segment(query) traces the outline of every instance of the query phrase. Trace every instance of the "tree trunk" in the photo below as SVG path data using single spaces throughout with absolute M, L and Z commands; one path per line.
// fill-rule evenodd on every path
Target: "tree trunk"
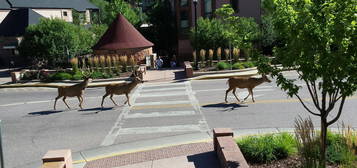
M 320 162 L 319 167 L 321 168 L 325 168 L 326 166 L 326 154 L 327 138 L 327 126 L 328 128 L 327 120 L 325 116 L 321 116 L 321 131 L 320 138 L 321 142 L 320 147 Z

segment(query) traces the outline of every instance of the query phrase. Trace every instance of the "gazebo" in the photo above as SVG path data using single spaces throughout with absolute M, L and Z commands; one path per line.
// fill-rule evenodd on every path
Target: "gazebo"
M 122 14 L 118 14 L 116 18 L 113 22 L 108 29 L 97 43 L 97 44 L 93 46 L 94 55 L 114 56 L 112 55 L 121 56 L 133 57 L 137 63 L 145 61 L 145 57 L 152 54 L 152 47 L 154 44 L 141 35 L 141 33 L 130 23 L 127 20 Z

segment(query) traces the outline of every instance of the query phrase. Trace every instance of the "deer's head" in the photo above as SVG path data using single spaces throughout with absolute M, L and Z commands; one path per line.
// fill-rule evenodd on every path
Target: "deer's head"
M 271 81 L 264 73 L 262 76 L 263 81 L 270 83 Z
M 84 82 L 87 83 L 91 83 L 92 82 L 92 78 L 88 76 L 85 76 L 84 78 Z

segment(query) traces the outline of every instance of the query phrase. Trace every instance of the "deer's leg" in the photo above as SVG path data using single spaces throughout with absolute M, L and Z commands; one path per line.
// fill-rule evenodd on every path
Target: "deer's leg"
M 77 97 L 79 101 L 79 106 L 82 110 L 83 109 L 82 106 L 83 98 L 81 96 L 77 96 Z
M 115 94 L 111 94 L 110 98 L 115 105 L 116 106 L 118 106 L 118 104 L 116 104 L 113 98 L 113 95 Z
M 240 102 L 240 101 L 236 94 L 236 88 L 234 88 L 233 91 L 233 93 L 238 102 Z
M 58 95 L 55 99 L 54 108 L 55 111 L 56 109 L 56 103 L 58 99 L 62 97 L 63 96 Z
M 252 101 L 255 102 L 255 100 L 253 94 L 253 90 L 251 89 L 249 89 L 249 91 L 252 97 Z
M 126 95 L 127 101 L 129 106 L 131 106 L 130 103 L 130 99 L 128 93 L 124 94 Z
M 225 102 L 228 103 L 227 99 L 227 95 L 230 91 L 234 89 L 235 88 L 229 87 L 226 91 L 225 98 Z
M 69 109 L 71 109 L 68 104 L 67 104 L 65 100 L 66 100 L 66 96 L 64 96 L 63 99 L 62 99 L 65 104 L 68 108 Z
M 251 94 L 251 92 L 249 88 L 248 89 L 248 95 L 244 98 L 244 102 Z
M 106 93 L 102 98 L 101 107 L 103 108 L 104 99 L 110 94 Z

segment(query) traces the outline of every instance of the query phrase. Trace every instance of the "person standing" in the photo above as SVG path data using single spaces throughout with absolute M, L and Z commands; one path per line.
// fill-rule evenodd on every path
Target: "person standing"
M 163 64 L 163 61 L 160 55 L 159 57 L 156 61 L 156 63 L 157 69 L 161 69 Z

